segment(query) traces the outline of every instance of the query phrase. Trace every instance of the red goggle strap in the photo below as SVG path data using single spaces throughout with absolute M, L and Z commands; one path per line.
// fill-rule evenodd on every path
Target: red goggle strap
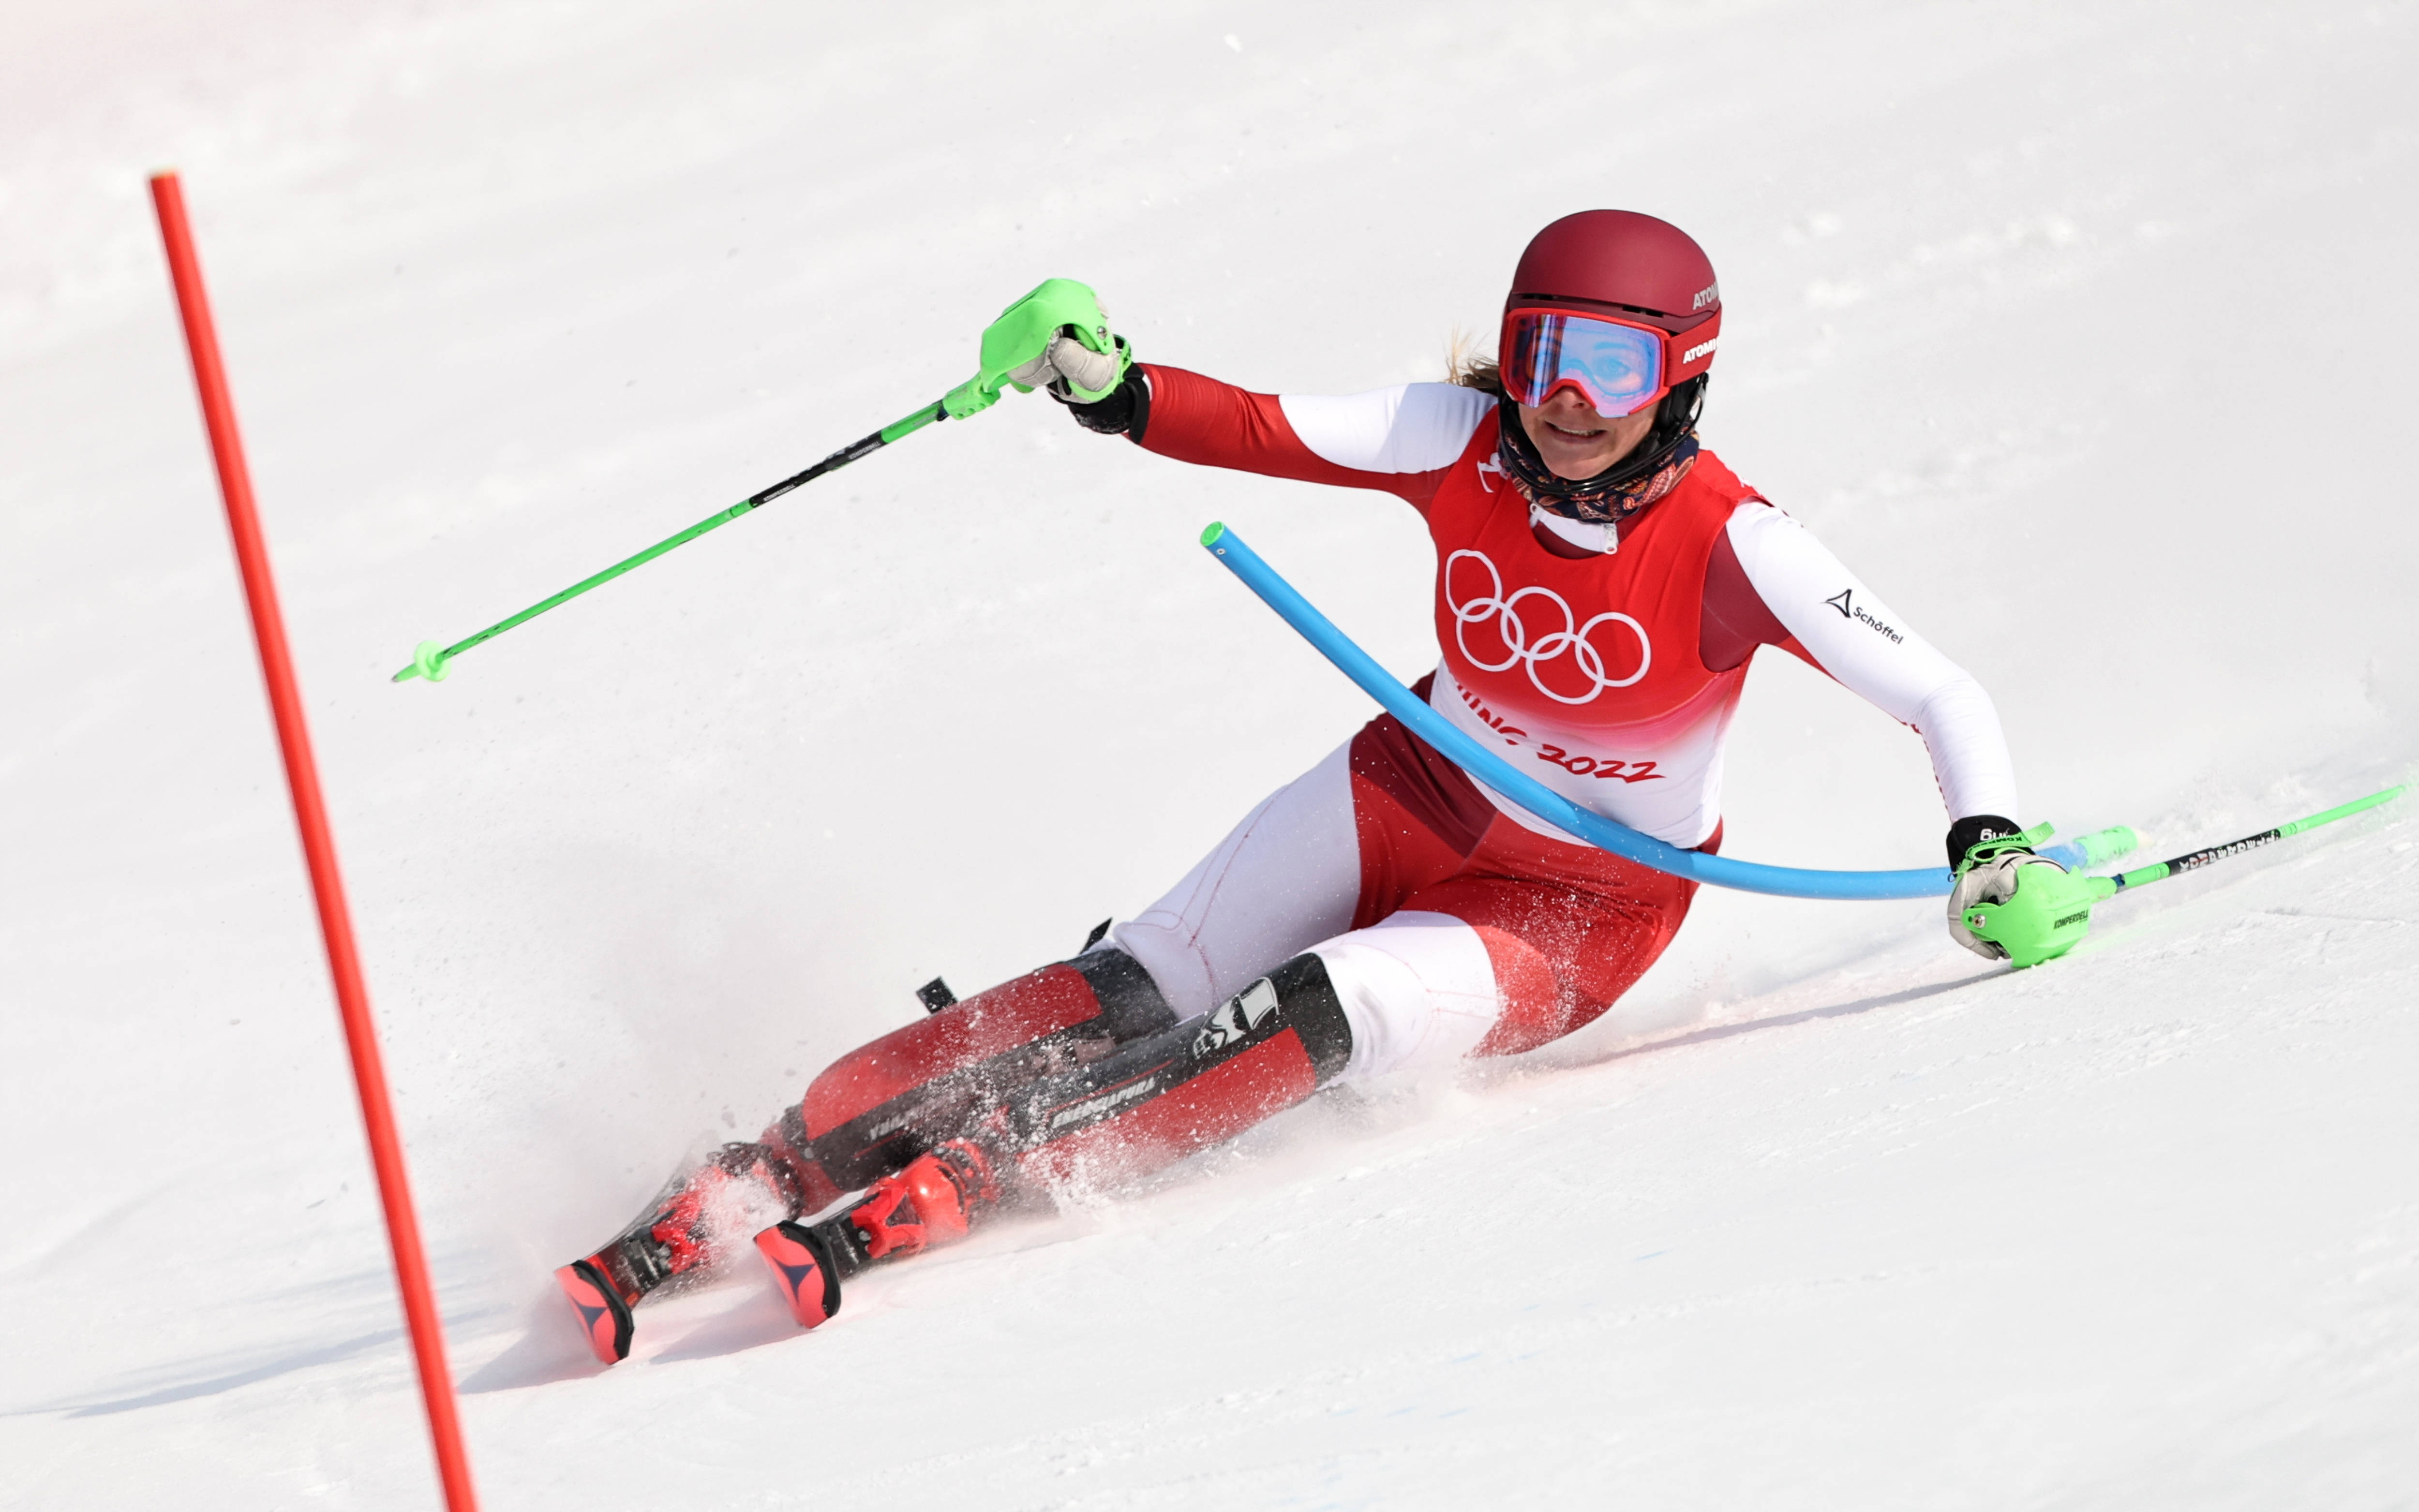
M 1706 373 L 1718 348 L 1721 319 L 1720 312 L 1718 308 L 1710 318 L 1679 334 L 1664 333 L 1664 383 L 1672 386 Z

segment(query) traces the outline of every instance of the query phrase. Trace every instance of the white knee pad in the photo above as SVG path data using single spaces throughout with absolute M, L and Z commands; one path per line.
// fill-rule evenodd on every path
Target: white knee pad
M 1405 909 L 1368 928 L 1341 935 L 1312 948 L 1323 961 L 1351 1030 L 1353 1046 L 1340 1080 L 1364 1079 L 1409 1068 L 1447 1065 L 1465 1058 L 1500 1018 L 1501 1001 L 1488 952 L 1476 931 L 1458 918 L 1438 913 Z

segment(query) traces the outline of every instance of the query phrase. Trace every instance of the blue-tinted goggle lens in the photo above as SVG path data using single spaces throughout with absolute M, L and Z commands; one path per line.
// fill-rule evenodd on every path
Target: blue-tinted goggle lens
M 1660 332 L 1565 312 L 1526 311 L 1507 317 L 1502 369 L 1506 390 L 1518 404 L 1540 406 L 1555 389 L 1566 383 L 1576 386 L 1595 411 L 1609 420 L 1633 414 L 1660 397 L 1663 343 Z

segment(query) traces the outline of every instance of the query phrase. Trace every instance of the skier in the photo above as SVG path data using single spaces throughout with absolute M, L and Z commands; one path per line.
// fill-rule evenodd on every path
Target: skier
M 727 1145 L 606 1247 L 557 1273 L 601 1360 L 627 1354 L 633 1306 L 662 1283 L 710 1265 L 750 1231 L 801 1325 L 827 1319 L 850 1273 L 961 1237 L 985 1214 L 1070 1179 L 1132 1178 L 1233 1136 L 1333 1083 L 1536 1047 L 1593 1022 L 1653 965 L 1684 921 L 1696 885 L 1592 848 L 1492 795 L 1390 716 L 1380 716 L 1260 805 L 1164 896 L 1071 957 L 939 1010 L 839 1059 L 755 1141 Z M 1948 811 L 1951 935 L 1983 955 L 2001 954 L 1959 923 L 1965 904 L 2009 896 L 2018 865 L 2055 865 L 2022 848 L 2011 758 L 1990 698 L 1810 535 L 1700 446 L 1698 429 L 1722 306 L 1711 262 L 1679 228 L 1640 213 L 1591 209 L 1545 227 L 1516 266 L 1495 363 L 1457 360 L 1454 378 L 1339 398 L 1261 395 L 1062 335 L 1014 377 L 1051 391 L 1082 425 L 1174 459 L 1394 494 L 1424 515 L 1438 554 L 1433 597 L 1441 660 L 1413 689 L 1440 712 L 1577 803 L 1680 848 L 1718 848 L 1724 737 L 1752 655 L 1765 645 L 1797 655 L 1921 734 Z

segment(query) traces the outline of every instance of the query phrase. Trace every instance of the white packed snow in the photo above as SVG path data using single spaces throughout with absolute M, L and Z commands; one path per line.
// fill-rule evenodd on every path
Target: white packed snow
M 2419 334 L 2419 6 L 2211 0 L 1046 5 L 9 0 L 0 10 L 0 1505 L 82 1509 L 431 1506 L 437 1494 L 352 1092 L 144 180 L 181 169 L 211 281 L 408 1136 L 479 1480 L 488 1507 L 2392 1507 L 2419 1492 L 2419 832 L 2397 807 L 2110 904 L 2075 957 L 2015 975 L 1953 950 L 1932 904 L 1822 905 L 1704 893 L 1681 944 L 1613 1016 L 1528 1061 L 1311 1104 L 1145 1192 L 1090 1201 L 862 1280 L 832 1327 L 799 1336 L 754 1275 L 647 1308 L 630 1363 L 590 1364 L 547 1275 L 625 1221 L 686 1151 L 756 1131 L 830 1057 L 917 1014 L 910 988 L 941 971 L 963 992 L 1072 951 L 1097 919 L 1139 909 L 1253 803 L 1367 718 L 1368 705 L 1194 544 L 1223 517 L 1405 677 L 1432 661 L 1425 532 L 1394 500 L 1186 468 L 1078 431 L 1038 396 L 932 430 L 461 659 L 444 686 L 387 682 L 419 639 L 460 636 L 915 408 L 968 374 L 984 321 L 1046 275 L 1089 281 L 1144 355 L 1260 388 L 1338 392 L 1439 375 L 1453 328 L 1486 333 L 1524 238 L 1571 208 L 1633 206 L 1689 227 L 1720 268 L 1728 313 L 1708 439 L 1994 693 L 2037 820 L 2143 827 L 2157 856 L 2259 829 L 2411 776 L 2419 741 L 2419 517 L 2406 475 Z M 1917 739 L 1783 656 L 1764 657 L 1733 736 L 1726 853 L 1800 865 L 1921 865 L 1945 825 Z

